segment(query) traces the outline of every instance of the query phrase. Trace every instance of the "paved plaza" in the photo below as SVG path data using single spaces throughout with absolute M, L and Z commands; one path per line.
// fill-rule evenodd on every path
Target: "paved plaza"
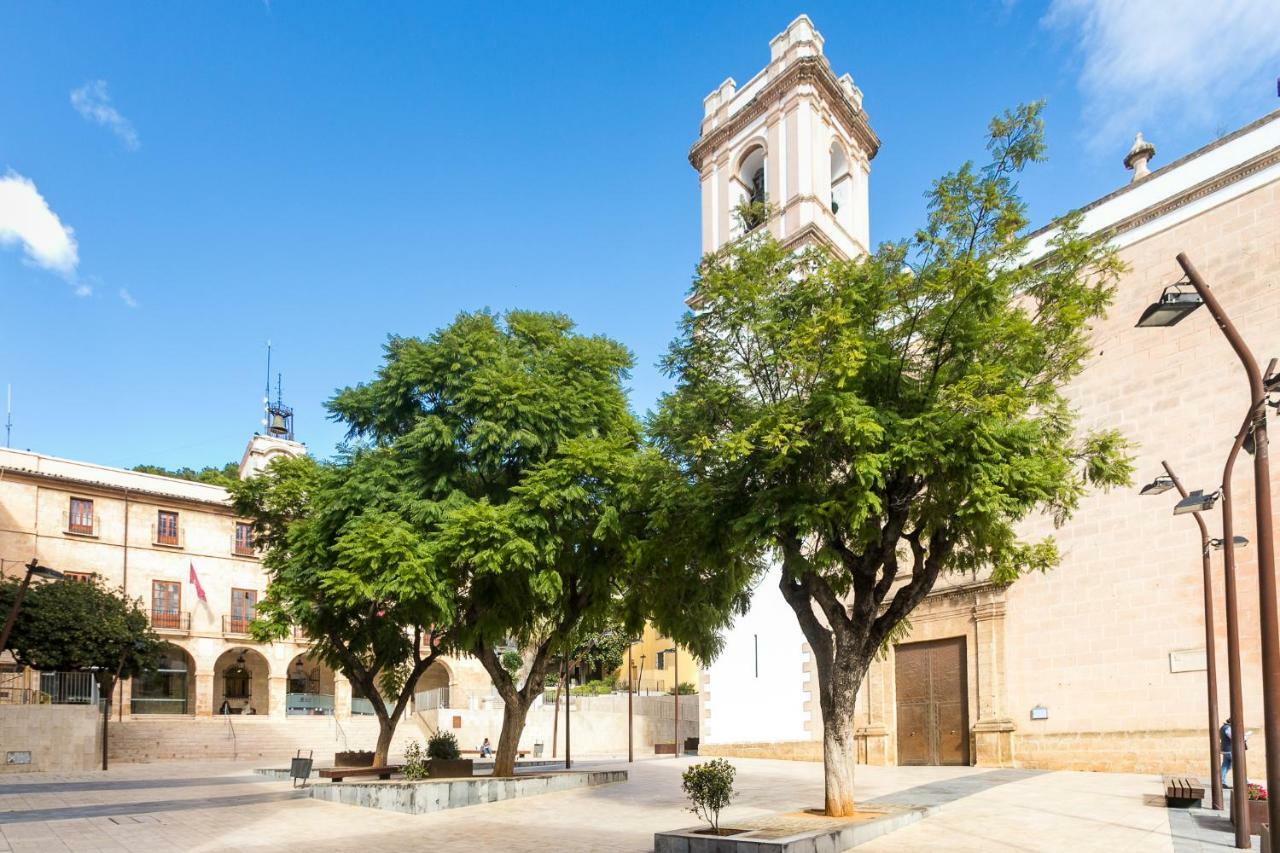
M 625 783 L 465 808 L 421 817 L 318 802 L 284 782 L 253 775 L 251 764 L 167 763 L 120 765 L 106 773 L 9 775 L 0 779 L 0 851 L 141 851 L 349 851 L 353 850 L 582 851 L 642 851 L 652 849 L 652 832 L 693 825 L 680 791 L 680 771 L 697 758 L 643 760 L 631 766 L 631 779 Z M 1162 807 L 1159 778 L 1145 775 L 930 767 L 906 768 L 859 767 L 858 790 L 860 801 L 939 806 L 930 818 L 858 848 L 869 853 L 929 850 L 986 851 L 1143 851 L 1179 853 L 1231 849 L 1223 818 L 1213 813 L 1171 813 Z M 738 759 L 738 797 L 721 822 L 816 806 L 821 802 L 821 767 L 812 763 Z M 626 767 L 626 763 L 584 762 L 579 766 Z

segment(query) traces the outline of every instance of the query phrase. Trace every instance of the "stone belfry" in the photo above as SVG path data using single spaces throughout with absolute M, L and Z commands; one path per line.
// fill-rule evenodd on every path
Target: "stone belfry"
M 688 157 L 700 176 L 702 209 L 702 248 L 707 253 L 742 235 L 745 227 L 735 220 L 734 208 L 744 200 L 766 200 L 773 212 L 767 221 L 748 227 L 765 227 L 786 246 L 821 244 L 843 258 L 852 258 L 867 252 L 869 242 L 868 209 L 869 164 L 880 146 L 862 108 L 862 94 L 848 74 L 836 77 L 823 53 L 823 38 L 806 15 L 801 15 L 770 42 L 770 63 L 740 89 L 730 77 L 706 97 L 699 138 Z

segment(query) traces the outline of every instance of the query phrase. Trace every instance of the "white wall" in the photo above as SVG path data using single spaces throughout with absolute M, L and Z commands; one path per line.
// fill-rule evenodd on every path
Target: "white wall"
M 703 738 L 708 743 L 785 742 L 811 739 L 805 727 L 809 716 L 803 704 L 809 698 L 803 646 L 805 641 L 793 612 L 778 590 L 780 570 L 774 565 L 755 591 L 749 612 L 736 620 L 726 638 L 725 651 L 705 669 L 707 688 L 702 703 L 711 712 L 703 725 Z

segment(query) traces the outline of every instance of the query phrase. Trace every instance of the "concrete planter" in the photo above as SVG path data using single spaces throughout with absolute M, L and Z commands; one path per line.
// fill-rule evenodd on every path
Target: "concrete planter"
M 464 778 L 473 776 L 473 759 L 428 759 L 426 763 L 429 778 Z
M 834 819 L 804 814 L 779 815 L 743 821 L 721 827 L 721 835 L 712 835 L 706 825 L 668 832 L 654 833 L 654 853 L 809 853 L 846 850 L 919 820 L 936 809 L 916 807 L 911 808 L 888 808 L 865 812 L 854 818 Z
M 374 751 L 341 751 L 335 753 L 334 760 L 335 767 L 373 767 Z
M 470 778 L 411 781 L 347 781 L 318 785 L 308 788 L 312 798 L 342 804 L 413 814 L 425 814 L 443 810 L 610 783 L 626 781 L 627 771 L 578 771 L 496 778 L 483 776 Z

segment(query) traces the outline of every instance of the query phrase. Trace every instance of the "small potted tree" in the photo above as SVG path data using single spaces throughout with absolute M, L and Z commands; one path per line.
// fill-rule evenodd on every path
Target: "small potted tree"
M 433 734 L 428 740 L 426 765 L 428 776 L 432 778 L 469 777 L 473 775 L 473 759 L 462 759 L 456 738 L 452 732 L 441 730 Z
M 702 833 L 719 836 L 733 835 L 744 831 L 737 829 L 722 829 L 719 824 L 719 812 L 729 805 L 734 794 L 733 783 L 736 772 L 735 768 L 723 758 L 717 758 L 705 763 L 692 765 L 683 772 L 681 787 L 692 803 L 690 811 L 710 824 L 710 828 Z

